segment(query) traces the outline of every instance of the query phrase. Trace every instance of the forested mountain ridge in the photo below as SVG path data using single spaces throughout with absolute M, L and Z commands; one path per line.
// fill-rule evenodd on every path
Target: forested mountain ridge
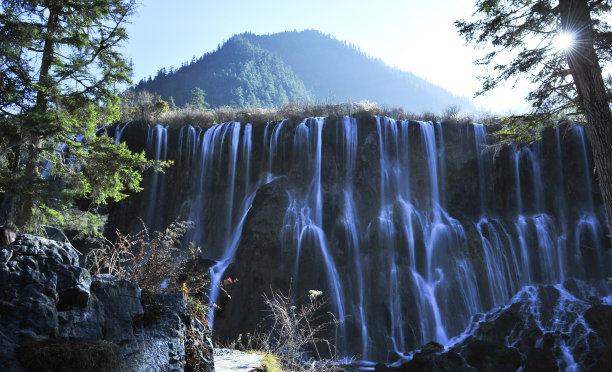
M 313 97 L 289 66 L 284 63 L 279 57 L 250 42 L 238 34 L 230 39 L 215 51 L 207 54 L 176 70 L 167 72 L 162 68 L 153 79 L 141 81 L 134 89 L 143 90 L 158 94 L 165 99 L 172 97 L 179 106 L 189 101 L 192 89 L 198 87 L 206 91 L 206 102 L 213 107 L 227 106 L 240 107 L 276 107 L 292 101 L 311 101 Z
M 309 102 L 315 100 L 321 101 L 331 99 L 339 101 L 349 100 L 356 101 L 367 100 L 382 105 L 406 108 L 411 111 L 440 111 L 453 104 L 469 111 L 475 108 L 467 98 L 457 96 L 413 74 L 389 66 L 380 60 L 368 56 L 351 45 L 314 30 L 306 30 L 264 35 L 246 33 L 234 36 L 216 50 L 173 71 L 160 70 L 155 78 L 141 81 L 135 88 L 159 94 L 167 100 L 171 95 L 179 106 L 188 101 L 192 88 L 199 87 L 207 93 L 206 101 L 214 108 L 225 105 L 237 107 L 277 107 L 289 102 Z
M 382 60 L 368 56 L 351 45 L 337 40 L 331 36 L 323 34 L 315 30 L 306 30 L 299 32 L 284 32 L 268 35 L 243 34 L 253 43 L 280 56 L 296 73 L 304 82 L 307 88 L 312 90 L 317 99 L 325 99 L 332 95 L 341 100 L 350 99 L 354 101 L 368 100 L 383 105 L 402 107 L 417 112 L 424 110 L 440 111 L 450 105 L 457 105 L 468 111 L 475 108 L 467 98 L 456 96 L 444 89 L 410 72 L 403 71 L 385 64 Z

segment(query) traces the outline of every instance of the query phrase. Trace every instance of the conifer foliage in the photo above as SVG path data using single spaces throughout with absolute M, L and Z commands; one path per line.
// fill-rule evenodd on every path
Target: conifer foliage
M 3 0 L 0 16 L 0 156 L 0 195 L 11 204 L 9 212 L 19 226 L 31 230 L 44 225 L 75 228 L 95 233 L 101 221 L 92 207 L 111 199 L 118 200 L 126 196 L 126 191 L 138 191 L 141 178 L 139 171 L 151 165 L 142 154 L 133 154 L 123 145 L 114 145 L 113 140 L 97 131 L 105 123 L 110 123 L 119 116 L 117 91 L 129 81 L 129 65 L 118 50 L 120 43 L 127 38 L 124 24 L 135 8 L 135 0 Z M 87 213 L 75 208 L 76 204 L 85 200 L 92 202 Z
M 483 79 L 482 93 L 492 90 L 502 81 L 528 78 L 536 86 L 527 97 L 534 107 L 530 114 L 504 118 L 505 128 L 498 134 L 503 137 L 519 141 L 527 139 L 543 125 L 552 124 L 556 119 L 571 121 L 584 126 L 592 145 L 595 166 L 608 220 L 608 226 L 612 232 L 612 97 L 612 79 L 608 73 L 606 78 L 603 71 L 612 66 L 612 26 L 609 19 L 612 14 L 612 0 L 480 0 L 476 2 L 477 9 L 472 20 L 455 22 L 460 33 L 468 41 L 489 46 L 489 51 L 476 63 L 492 67 L 492 73 Z

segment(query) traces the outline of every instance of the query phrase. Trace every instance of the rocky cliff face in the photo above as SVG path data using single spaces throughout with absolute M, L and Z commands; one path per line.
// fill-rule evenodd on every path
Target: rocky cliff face
M 208 329 L 187 313 L 185 303 L 181 295 L 156 295 L 145 301 L 141 296 L 141 291 L 135 283 L 109 275 L 92 275 L 79 264 L 79 254 L 71 245 L 29 235 L 22 235 L 11 245 L 0 248 L 0 337 L 0 364 L 6 371 L 73 370 L 112 370 L 117 367 L 132 371 L 213 371 L 212 346 Z M 203 348 L 194 355 L 192 347 L 195 343 Z M 83 355 L 74 355 L 68 351 L 84 349 Z M 156 308 L 157 314 L 151 321 L 151 308 Z

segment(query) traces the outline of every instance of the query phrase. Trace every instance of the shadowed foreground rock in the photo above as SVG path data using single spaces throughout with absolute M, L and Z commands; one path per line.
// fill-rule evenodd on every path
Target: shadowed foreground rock
M 562 285 L 527 286 L 514 296 L 511 304 L 484 314 L 476 315 L 467 331 L 446 349 L 435 343 L 429 343 L 413 354 L 412 360 L 396 363 L 392 366 L 378 364 L 375 371 L 420 371 L 424 372 L 461 371 L 515 371 L 520 369 L 525 372 L 546 371 L 609 371 L 612 364 L 612 307 L 605 298 L 603 302 L 595 295 L 595 289 L 584 283 L 576 280 L 568 280 Z
M 214 371 L 210 334 L 209 329 L 188 314 L 182 295 L 152 295 L 143 300 L 140 288 L 134 283 L 108 275 L 92 275 L 79 265 L 79 254 L 71 245 L 29 235 L 22 235 L 11 245 L 0 249 L 0 368 L 9 371 L 35 370 L 66 371 L 95 370 L 113 370 L 107 366 L 98 363 L 118 364 L 119 368 L 134 371 Z M 72 353 L 61 354 L 63 342 L 95 353 L 99 351 L 103 357 L 91 358 L 89 366 Z M 28 351 L 44 346 L 49 355 L 39 355 L 40 361 L 32 360 L 20 364 L 17 357 L 17 349 L 22 362 L 28 358 Z M 155 316 L 151 316 L 152 309 L 156 311 Z

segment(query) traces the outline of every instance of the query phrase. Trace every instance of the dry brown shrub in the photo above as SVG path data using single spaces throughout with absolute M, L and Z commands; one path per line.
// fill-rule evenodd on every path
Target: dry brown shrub
M 107 273 L 133 281 L 141 288 L 152 293 L 158 293 L 177 289 L 173 285 L 176 281 L 181 260 L 179 253 L 180 241 L 188 229 L 193 228 L 193 223 L 185 221 L 175 221 L 162 231 L 156 231 L 150 234 L 146 227 L 136 233 L 125 235 L 116 230 L 116 238 L 113 242 L 106 238 L 98 238 L 99 247 L 92 249 L 86 257 L 87 268 L 93 274 Z M 165 281 L 166 287 L 161 287 Z
M 270 326 L 266 331 L 259 332 L 253 335 L 247 333 L 246 347 L 260 350 L 265 353 L 274 355 L 280 363 L 283 370 L 290 371 L 304 371 L 308 370 L 325 371 L 337 371 L 341 370 L 333 342 L 323 336 L 332 328 L 337 327 L 338 322 L 332 314 L 325 311 L 328 305 L 327 301 L 321 297 L 321 292 L 311 290 L 311 294 L 299 304 L 291 297 L 278 290 L 262 296 L 267 309 Z M 238 343 L 243 343 L 240 339 Z

